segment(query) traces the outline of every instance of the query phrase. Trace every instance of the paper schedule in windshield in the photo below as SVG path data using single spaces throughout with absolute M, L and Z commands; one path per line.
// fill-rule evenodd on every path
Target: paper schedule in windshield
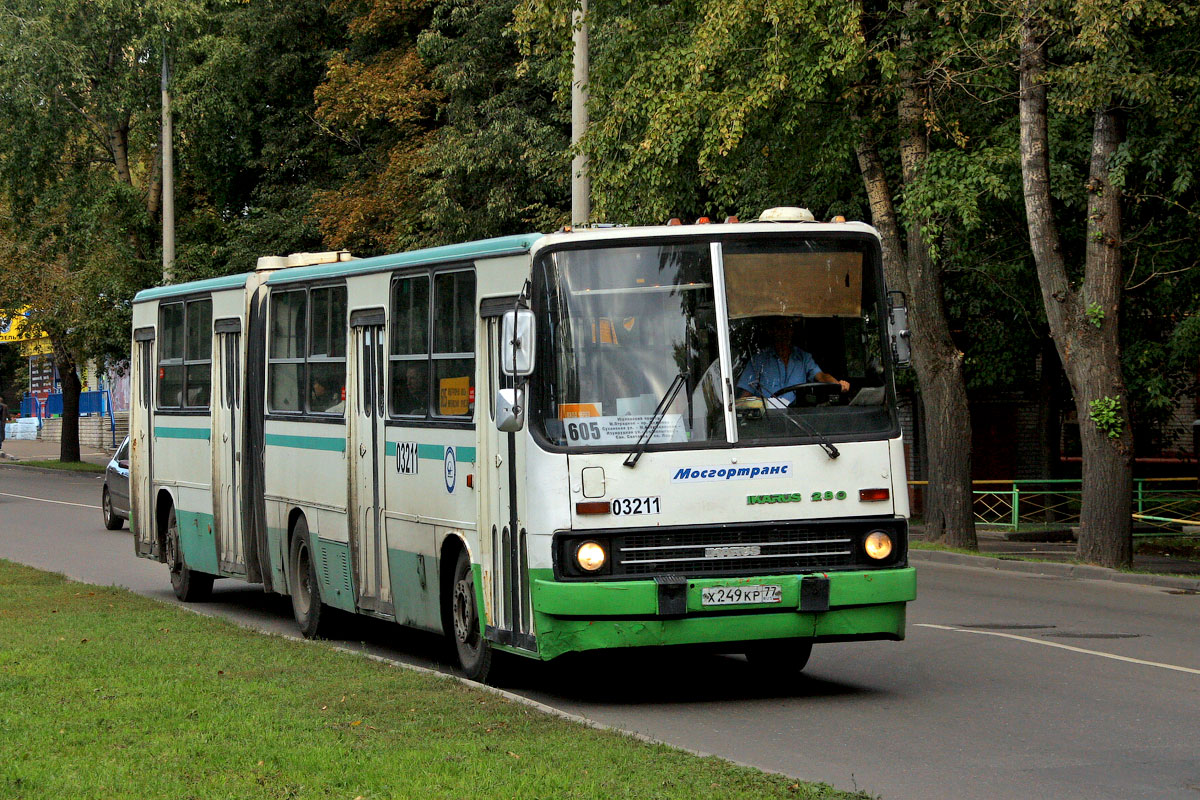
M 565 404 L 559 408 L 566 440 L 571 445 L 598 446 L 635 445 L 652 418 L 652 413 L 641 414 L 603 415 L 594 412 L 599 411 L 598 404 Z M 682 413 L 668 413 L 661 418 L 655 431 L 649 438 L 650 444 L 686 441 L 686 430 Z

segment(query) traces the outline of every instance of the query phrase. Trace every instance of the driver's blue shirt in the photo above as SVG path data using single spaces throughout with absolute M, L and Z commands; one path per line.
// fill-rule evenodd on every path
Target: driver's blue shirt
M 786 366 L 773 349 L 761 351 L 752 357 L 741 374 L 737 387 L 757 396 L 771 397 L 779 389 L 791 385 L 816 381 L 816 375 L 822 371 L 809 352 L 794 346 Z M 780 396 L 780 400 L 789 404 L 795 400 L 795 392 L 790 392 Z

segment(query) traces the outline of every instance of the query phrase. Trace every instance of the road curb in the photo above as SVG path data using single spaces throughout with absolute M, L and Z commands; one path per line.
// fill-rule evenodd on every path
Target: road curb
M 1130 573 L 1092 565 L 1051 562 L 1026 561 L 1012 558 L 1000 558 L 930 550 L 910 549 L 908 554 L 910 561 L 941 563 L 1002 571 L 1044 575 L 1087 580 L 1106 580 L 1118 583 L 1152 586 L 1200 592 L 1200 579 L 1176 576 Z

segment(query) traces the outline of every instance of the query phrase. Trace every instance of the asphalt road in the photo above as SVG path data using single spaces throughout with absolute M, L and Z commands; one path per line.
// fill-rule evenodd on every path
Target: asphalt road
M 664 741 L 805 779 L 868 790 L 885 798 L 1200 798 L 1200 597 L 1167 589 L 1036 576 L 944 565 L 920 564 L 918 600 L 910 606 L 907 641 L 820 645 L 800 678 L 766 679 L 739 657 L 689 654 L 576 658 L 547 666 L 521 662 L 510 680 L 516 691 L 559 708 Z M 98 509 L 101 480 L 97 477 L 0 467 L 0 556 L 97 584 L 115 584 L 173 603 L 165 566 L 135 558 L 129 532 L 104 530 Z M 268 631 L 295 635 L 288 601 L 231 581 L 219 581 L 212 602 L 192 607 Z M 347 621 L 346 641 L 392 658 L 444 669 L 437 638 L 364 619 Z

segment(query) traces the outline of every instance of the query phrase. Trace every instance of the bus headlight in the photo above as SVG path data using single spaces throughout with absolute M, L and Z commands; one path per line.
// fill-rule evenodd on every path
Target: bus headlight
M 575 559 L 580 568 L 586 572 L 593 573 L 599 570 L 604 566 L 606 559 L 606 552 L 600 544 L 594 541 L 585 541 L 578 546 L 575 551 Z
M 886 559 L 893 551 L 893 543 L 891 537 L 887 532 L 880 530 L 876 530 L 869 533 L 864 541 L 864 548 L 867 554 L 871 559 L 878 560 Z

